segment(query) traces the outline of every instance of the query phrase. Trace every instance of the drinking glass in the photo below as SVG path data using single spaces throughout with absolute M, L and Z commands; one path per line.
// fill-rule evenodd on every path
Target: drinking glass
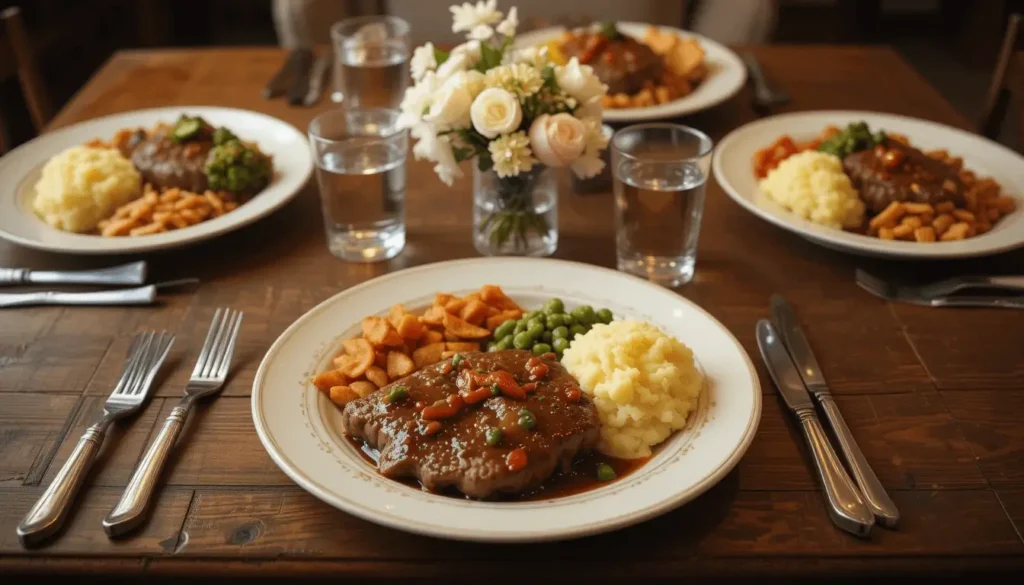
M 706 182 L 712 159 L 713 142 L 707 135 L 693 128 L 669 123 L 650 123 L 626 127 L 616 133 L 612 140 L 612 172 L 614 180 L 617 258 L 618 269 L 650 280 L 663 286 L 674 287 L 688 283 L 694 275 L 700 226 L 704 206 Z
M 405 244 L 405 225 L 406 161 L 408 142 L 408 130 L 396 128 L 399 110 L 381 108 L 363 109 L 342 108 L 327 112 L 313 119 L 309 126 L 308 134 L 315 161 L 328 246 L 333 255 L 348 261 L 371 262 L 389 259 L 401 252 Z
M 409 75 L 410 42 L 409 37 L 410 26 L 405 20 L 391 16 L 365 16 L 342 20 L 331 27 L 331 33 L 335 54 L 334 64 L 335 89 L 331 97 L 334 102 L 343 102 L 350 108 L 398 108 L 408 83 Z

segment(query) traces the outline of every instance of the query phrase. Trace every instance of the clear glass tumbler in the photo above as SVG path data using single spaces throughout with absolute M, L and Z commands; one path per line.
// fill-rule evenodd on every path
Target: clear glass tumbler
M 409 35 L 410 27 L 405 20 L 391 16 L 366 16 L 342 20 L 331 27 L 331 35 L 335 52 L 334 67 L 335 89 L 331 97 L 334 102 L 343 102 L 350 108 L 397 108 L 400 104 L 409 80 L 409 61 L 411 52 Z
M 401 252 L 405 244 L 405 228 L 406 160 L 408 145 L 408 130 L 395 128 L 400 111 L 392 109 L 357 109 L 341 108 L 318 115 L 309 125 L 308 134 L 315 161 L 328 246 L 333 255 L 348 261 L 371 262 L 389 259 Z
M 620 270 L 646 278 L 663 286 L 674 287 L 688 283 L 694 276 L 700 225 L 704 207 L 706 183 L 712 159 L 713 142 L 707 135 L 693 128 L 669 123 L 652 123 L 630 126 L 618 131 L 612 139 L 612 169 L 616 207 L 617 266 Z

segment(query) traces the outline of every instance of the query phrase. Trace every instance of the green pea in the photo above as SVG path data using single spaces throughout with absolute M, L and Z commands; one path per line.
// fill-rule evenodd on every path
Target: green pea
M 584 326 L 576 324 L 572 326 L 569 330 L 569 339 L 575 339 L 576 336 L 586 334 L 587 330 Z
M 548 328 L 552 329 L 556 328 L 565 324 L 565 318 L 564 314 L 558 313 L 553 314 L 549 314 L 546 319 L 546 323 Z
M 524 317 L 527 321 L 538 318 L 544 318 L 544 312 L 540 310 L 534 310 L 527 313 Z
M 520 415 L 518 421 L 519 426 L 527 430 L 533 429 L 536 425 L 536 421 L 535 417 L 532 412 L 524 408 L 520 410 Z
M 517 334 L 523 332 L 527 330 L 527 322 L 525 319 L 521 319 L 516 322 L 513 330 L 513 334 Z
M 605 463 L 600 463 L 597 468 L 597 478 L 601 481 L 610 481 L 615 479 L 617 475 L 613 468 L 609 465 Z
M 569 333 L 569 329 L 565 326 L 561 326 L 556 328 L 552 331 L 552 335 L 553 339 L 561 339 L 568 338 Z
M 497 428 L 491 428 L 486 431 L 486 444 L 489 446 L 497 446 L 501 442 L 502 438 L 502 431 Z
M 541 340 L 545 343 L 551 343 L 553 339 L 552 332 L 550 331 L 544 331 L 541 336 Z
M 497 383 L 493 383 L 490 387 L 491 392 L 492 396 L 500 396 L 501 392 L 499 385 Z
M 402 385 L 397 385 L 392 387 L 390 391 L 385 400 L 387 403 L 391 403 L 402 400 L 408 396 L 408 391 L 406 387 Z
M 497 348 L 500 350 L 506 350 L 514 348 L 513 335 L 508 335 L 497 342 Z
M 507 320 L 497 327 L 494 332 L 494 336 L 496 339 L 500 339 L 508 335 L 513 333 L 517 323 L 515 320 Z
M 532 350 L 533 354 L 539 356 L 552 351 L 552 346 L 547 343 L 538 343 L 534 344 Z
M 563 325 L 570 327 L 578 323 L 576 319 L 571 313 L 563 314 Z
M 496 341 L 492 341 L 487 344 L 486 348 L 488 352 L 491 352 L 498 351 L 498 345 Z
M 558 298 L 552 298 L 545 302 L 543 306 L 543 310 L 547 313 L 551 314 L 564 312 L 564 304 L 562 300 Z
M 463 355 L 457 353 L 452 356 L 451 361 L 452 367 L 455 369 L 459 368 L 463 361 Z
M 515 335 L 513 339 L 513 346 L 517 349 L 528 349 L 532 347 L 534 339 L 534 335 L 532 335 L 528 332 L 522 332 Z
M 593 323 L 596 319 L 596 315 L 593 308 L 588 305 L 583 305 L 578 307 L 572 311 L 573 316 L 575 317 L 578 323 L 583 324 Z
M 564 352 L 570 345 L 569 340 L 563 337 L 554 339 L 552 343 L 553 349 L 558 353 Z
M 613 316 L 612 311 L 606 308 L 601 308 L 603 309 L 598 310 L 596 314 L 598 322 L 606 324 L 611 323 L 614 317 Z
M 527 330 L 537 329 L 544 330 L 546 327 L 546 321 L 544 317 L 539 317 L 528 320 L 527 325 Z

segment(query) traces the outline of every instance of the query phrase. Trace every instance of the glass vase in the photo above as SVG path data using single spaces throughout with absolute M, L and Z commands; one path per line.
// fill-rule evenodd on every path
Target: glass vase
M 474 165 L 474 209 L 473 238 L 475 247 L 481 254 L 489 256 L 549 256 L 556 250 L 558 241 L 557 207 L 558 197 L 556 174 L 553 169 L 537 165 L 530 172 L 511 177 L 500 177 L 492 170 L 482 171 Z

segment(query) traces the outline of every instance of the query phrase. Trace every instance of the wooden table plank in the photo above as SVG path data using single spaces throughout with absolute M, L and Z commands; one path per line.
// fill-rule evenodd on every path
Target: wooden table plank
M 1024 487 L 1024 398 L 1024 387 L 1016 391 L 952 391 L 942 392 L 942 397 L 950 412 L 957 422 L 984 475 L 993 486 Z
M 65 422 L 73 413 L 78 404 L 78 397 L 67 395 L 9 393 L 0 398 L 0 487 L 13 487 L 22 485 L 34 469 L 44 469 L 58 443 L 65 433 Z
M 70 393 L 78 394 L 83 392 L 106 353 L 110 343 L 109 335 L 97 334 L 66 336 L 44 335 L 26 343 L 0 345 L 0 397 L 5 392 L 22 392 L 26 391 L 41 392 Z

